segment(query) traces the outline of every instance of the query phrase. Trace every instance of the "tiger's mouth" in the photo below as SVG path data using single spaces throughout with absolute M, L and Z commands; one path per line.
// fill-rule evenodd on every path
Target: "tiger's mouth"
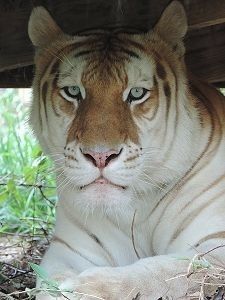
M 86 185 L 80 186 L 79 189 L 82 190 L 83 190 L 89 187 L 93 186 L 106 187 L 111 187 L 109 186 L 119 189 L 125 190 L 128 188 L 125 186 L 118 185 L 110 181 L 102 176 L 101 176 L 92 182 Z

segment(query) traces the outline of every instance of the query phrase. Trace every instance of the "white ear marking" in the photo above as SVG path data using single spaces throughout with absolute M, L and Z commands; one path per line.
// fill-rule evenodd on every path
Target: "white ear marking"
M 32 11 L 29 21 L 28 26 L 28 33 L 31 40 L 34 46 L 41 47 L 43 47 L 51 42 L 56 39 L 59 35 L 63 34 L 62 30 L 58 26 L 45 8 L 41 6 L 37 7 L 35 7 Z

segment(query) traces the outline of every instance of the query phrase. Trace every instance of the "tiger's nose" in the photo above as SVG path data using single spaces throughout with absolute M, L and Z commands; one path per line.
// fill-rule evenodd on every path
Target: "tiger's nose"
M 101 152 L 97 152 L 90 150 L 81 150 L 82 154 L 86 157 L 85 158 L 92 162 L 95 166 L 101 169 L 107 166 L 111 161 L 115 159 L 121 154 L 122 150 L 122 148 L 118 150 L 110 150 Z

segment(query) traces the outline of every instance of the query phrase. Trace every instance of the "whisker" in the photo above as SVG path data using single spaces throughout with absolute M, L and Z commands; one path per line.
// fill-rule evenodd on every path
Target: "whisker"
M 63 157 L 59 157 L 61 158 L 54 159 L 54 162 L 63 161 L 66 159 Z

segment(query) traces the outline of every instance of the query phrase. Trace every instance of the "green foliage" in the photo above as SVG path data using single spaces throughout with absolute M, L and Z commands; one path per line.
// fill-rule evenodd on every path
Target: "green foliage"
M 51 162 L 44 156 L 40 148 L 37 144 L 28 125 L 27 118 L 29 105 L 19 97 L 18 90 L 8 89 L 0 92 L 0 116 L 0 205 L 0 233 L 16 233 L 32 235 L 41 235 L 46 234 L 52 227 L 54 221 L 55 187 L 54 177 L 50 169 L 52 167 Z
M 38 278 L 41 279 L 42 283 L 44 283 L 48 286 L 47 287 L 51 288 L 55 288 L 57 289 L 59 285 L 58 283 L 54 281 L 49 279 L 48 276 L 48 275 L 44 269 L 40 266 L 36 264 L 32 263 L 29 263 L 31 268 L 32 268 Z
M 71 294 L 74 292 L 71 290 L 65 289 L 61 289 L 56 281 L 49 279 L 47 272 L 40 266 L 36 264 L 32 263 L 29 263 L 30 266 L 33 270 L 36 275 L 39 279 L 41 283 L 39 288 L 29 289 L 26 290 L 26 291 L 30 296 L 34 296 L 43 291 L 47 292 L 49 294 L 54 297 L 59 297 L 65 293 L 69 293 Z M 64 297 L 67 299 L 70 299 L 66 297 Z

